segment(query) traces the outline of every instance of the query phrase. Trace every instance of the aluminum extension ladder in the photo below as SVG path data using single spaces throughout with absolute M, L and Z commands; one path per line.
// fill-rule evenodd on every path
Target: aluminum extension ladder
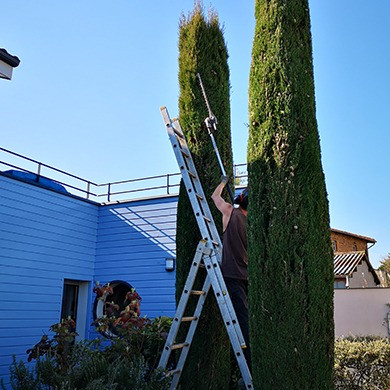
M 171 119 L 166 108 L 162 106 L 161 111 L 168 133 L 182 176 L 202 237 L 197 247 L 189 273 L 162 353 L 159 363 L 160 368 L 166 369 L 172 350 L 181 350 L 176 368 L 167 373 L 172 376 L 171 389 L 176 389 L 188 354 L 207 294 L 212 286 L 219 308 L 245 384 L 246 389 L 253 389 L 252 378 L 242 350 L 246 345 L 221 272 L 220 265 L 222 254 L 222 243 L 208 205 L 190 152 L 178 119 Z M 208 273 L 201 291 L 192 290 L 199 269 L 203 265 Z M 198 300 L 194 314 L 190 317 L 183 317 L 190 295 L 198 295 Z M 184 343 L 174 343 L 180 326 L 184 322 L 191 322 Z

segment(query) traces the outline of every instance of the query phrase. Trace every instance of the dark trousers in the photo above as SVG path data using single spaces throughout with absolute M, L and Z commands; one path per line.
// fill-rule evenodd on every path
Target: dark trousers
M 246 359 L 249 369 L 251 370 L 251 357 L 250 353 L 249 332 L 248 304 L 248 281 L 244 280 L 229 278 L 225 277 L 224 280 L 235 311 L 247 348 L 243 349 L 244 355 Z

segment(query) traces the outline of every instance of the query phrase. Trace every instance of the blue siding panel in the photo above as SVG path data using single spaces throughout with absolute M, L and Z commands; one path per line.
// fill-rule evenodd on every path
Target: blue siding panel
M 65 258 L 69 265 L 70 264 L 75 261 L 80 264 L 84 263 L 84 265 L 90 267 L 94 262 L 94 256 L 91 255 L 87 256 L 81 256 L 76 253 L 68 251 L 57 252 L 57 249 L 53 249 L 49 251 L 41 247 L 36 247 L 32 244 L 22 244 L 14 245 L 14 243 L 7 242 L 3 243 L 0 242 L 0 256 L 12 258 L 24 258 L 28 257 L 29 260 L 43 263 L 48 262 L 52 264 L 63 264 Z
M 4 255 L 0 256 L 0 262 L 3 266 L 20 267 L 27 269 L 32 269 L 37 270 L 46 271 L 48 266 L 56 266 L 56 271 L 66 272 L 70 273 L 74 271 L 74 267 L 77 266 L 77 271 L 81 273 L 82 272 L 87 272 L 88 276 L 90 274 L 91 264 L 93 264 L 93 261 L 88 261 L 73 259 L 65 258 L 67 263 L 60 262 L 59 260 L 55 261 L 50 261 L 50 258 L 46 258 L 43 261 L 44 256 L 40 255 L 40 256 L 33 254 L 32 258 L 26 259 L 19 253 L 11 258 Z
M 26 350 L 38 342 L 43 334 L 49 333 L 50 326 L 60 320 L 63 283 L 65 279 L 105 283 L 121 280 L 132 285 L 142 297 L 141 314 L 152 318 L 162 315 L 172 316 L 175 311 L 175 272 L 166 272 L 164 259 L 175 257 L 175 244 L 177 197 L 168 197 L 104 205 L 100 206 L 7 177 L 0 176 L 0 377 L 5 379 L 5 385 L 9 386 L 9 367 L 14 353 L 17 359 L 27 360 Z M 87 316 L 87 337 L 92 338 L 97 336 L 92 324 L 92 309 L 94 297 L 90 288 Z
M 67 234 L 82 235 L 89 237 L 96 234 L 96 226 L 92 225 L 89 226 L 81 225 L 74 226 L 70 221 L 53 220 L 53 218 L 48 215 L 42 214 L 32 213 L 25 209 L 19 209 L 15 207 L 14 209 L 7 209 L 7 212 L 0 212 L 0 221 L 10 221 L 10 223 L 17 223 L 17 221 L 21 221 L 23 226 L 32 228 L 44 226 L 51 229 L 59 232 L 63 231 L 70 232 Z M 1 210 L 2 210 L 7 206 L 0 202 Z
M 13 354 L 25 361 L 27 356 L 25 352 L 40 340 L 43 334 L 48 333 L 50 326 L 60 320 L 63 283 L 65 278 L 70 279 L 93 281 L 98 217 L 98 206 L 93 204 L 10 178 L 0 176 L 0 350 L 0 377 L 4 378 L 7 386 L 9 379 L 9 368 Z
M 175 242 L 177 197 L 162 198 L 102 206 L 99 211 L 98 231 L 95 270 L 95 278 L 102 283 L 118 280 L 125 281 L 134 287 L 142 298 L 141 307 L 141 315 L 146 315 L 151 318 L 162 315 L 172 316 L 175 311 L 175 272 L 166 272 L 165 267 L 165 258 L 170 257 L 175 257 Z
M 88 249 L 95 248 L 96 240 L 91 240 L 89 236 L 81 237 L 75 234 L 69 234 L 69 231 L 65 229 L 57 229 L 54 231 L 50 228 L 39 229 L 36 222 L 34 227 L 34 225 L 26 226 L 26 224 L 22 223 L 15 224 L 10 222 L 4 223 L 0 221 L 0 234 L 3 235 L 4 233 L 15 234 L 33 237 L 40 239 L 44 238 L 44 239 L 56 242 L 76 244 L 81 247 L 84 247 Z
M 33 289 L 37 291 L 41 294 L 57 294 L 61 296 L 62 292 L 62 286 L 58 286 L 56 289 L 56 286 L 44 286 L 35 282 L 37 281 L 32 281 L 32 283 L 30 279 L 30 282 L 22 283 L 24 284 L 18 283 L 14 283 L 7 281 L 0 284 L 0 296 L 2 296 L 4 292 L 11 292 L 14 294 L 15 289 L 19 291 L 20 297 L 24 296 L 27 294 L 35 296 L 29 292 Z M 23 289 L 19 288 L 23 285 Z

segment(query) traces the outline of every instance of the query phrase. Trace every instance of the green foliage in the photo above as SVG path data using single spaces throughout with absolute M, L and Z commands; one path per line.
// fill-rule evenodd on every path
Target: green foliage
M 40 388 L 38 383 L 39 379 L 35 378 L 34 373 L 28 369 L 25 364 L 21 361 L 17 362 L 14 355 L 13 357 L 13 362 L 10 368 L 10 376 L 12 387 L 12 389 L 19 390 L 19 389 L 28 390 L 36 390 Z M 3 383 L 3 378 L 1 381 L 2 389 L 4 390 L 6 389 Z
M 359 339 L 342 339 L 336 340 L 335 347 L 335 387 L 339 390 L 354 390 L 362 389 L 366 390 L 383 389 L 390 389 L 390 344 L 389 339 L 371 338 L 361 338 Z
M 204 121 L 208 114 L 195 73 L 200 73 L 212 110 L 218 120 L 218 131 L 214 134 L 227 173 L 232 177 L 232 158 L 230 126 L 229 77 L 227 61 L 228 54 L 216 12 L 210 12 L 207 19 L 199 3 L 188 17 L 182 17 L 179 34 L 179 75 L 180 95 L 179 99 L 180 121 L 195 163 L 205 194 L 208 200 L 219 181 L 221 173 Z M 211 293 L 206 302 L 189 354 L 181 380 L 183 388 L 188 389 L 227 388 L 230 376 L 230 350 L 228 338 L 214 297 Z M 180 190 L 177 218 L 177 234 L 176 238 L 177 256 L 177 272 L 176 295 L 179 300 L 198 243 L 201 238 L 185 188 L 182 183 Z M 209 204 L 215 221 L 220 230 L 222 217 L 211 202 Z M 189 305 L 188 314 L 193 315 L 195 299 Z M 200 289 L 201 277 L 196 288 Z M 184 337 L 182 331 L 179 337 Z
M 319 138 L 316 122 L 309 9 L 307 0 L 255 0 L 256 25 L 250 74 L 249 103 L 250 130 L 248 144 L 249 201 L 248 216 L 249 303 L 253 366 L 254 387 L 265 389 L 332 389 L 334 332 L 333 327 L 333 259 L 330 241 L 329 217 L 328 204 L 321 161 Z
M 29 361 L 36 360 L 36 364 L 28 368 L 22 361 L 16 362 L 15 358 L 10 369 L 12 389 L 19 390 L 60 389 L 64 390 L 87 389 L 124 389 L 161 390 L 169 388 L 170 379 L 166 377 L 164 372 L 156 368 L 171 322 L 167 317 L 159 317 L 143 326 L 122 328 L 120 337 L 111 340 L 110 344 L 103 349 L 100 339 L 91 341 L 75 342 L 75 334 L 72 330 L 71 320 L 63 321 L 50 327 L 54 334 L 52 338 L 45 336 L 33 348 L 28 350 L 29 356 Z M 100 326 L 111 326 L 116 318 L 105 318 Z
M 379 270 L 383 271 L 385 276 L 387 286 L 390 286 L 390 253 L 389 253 L 386 258 L 383 259 L 380 263 Z
M 113 322 L 117 323 L 118 338 L 111 339 L 111 345 L 105 349 L 109 354 L 118 358 L 125 354 L 128 359 L 135 358 L 142 358 L 150 368 L 156 368 L 158 364 L 172 320 L 170 317 L 157 317 L 153 321 L 143 317 L 139 317 L 133 326 L 119 327 L 117 321 L 112 318 L 104 318 L 99 320 L 98 331 L 104 331 L 112 327 Z
M 141 318 L 141 296 L 133 289 L 127 293 L 123 302 L 118 303 L 108 300 L 114 292 L 112 287 L 108 284 L 103 286 L 97 283 L 93 290 L 96 294 L 97 298 L 103 302 L 103 317 L 97 318 L 94 322 L 97 331 L 114 341 L 107 350 L 112 355 L 119 359 L 125 353 L 130 358 L 135 357 L 144 359 L 149 368 L 156 368 L 158 364 L 172 321 L 171 317 L 158 317 L 152 320 L 145 316 Z M 120 303 L 123 310 L 120 309 Z

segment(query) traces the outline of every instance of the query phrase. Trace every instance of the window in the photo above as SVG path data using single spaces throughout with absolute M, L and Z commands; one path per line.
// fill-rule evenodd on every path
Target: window
M 334 252 L 337 252 L 337 244 L 336 240 L 332 240 L 331 245 L 332 243 L 332 248 Z
M 336 279 L 334 282 L 334 288 L 337 289 L 342 289 L 346 288 L 346 284 L 344 279 Z
M 87 318 L 88 292 L 89 286 L 89 282 L 65 279 L 63 286 L 62 304 L 61 311 L 61 320 L 70 317 L 76 322 L 76 328 L 75 330 L 78 334 L 76 340 L 84 339 L 86 334 Z
M 79 287 L 78 282 L 74 281 L 65 280 L 64 282 L 62 302 L 61 319 L 66 319 L 70 316 L 76 323 L 77 319 L 77 311 L 78 297 Z
M 357 247 L 356 243 L 354 243 L 352 249 L 353 251 L 357 251 Z

